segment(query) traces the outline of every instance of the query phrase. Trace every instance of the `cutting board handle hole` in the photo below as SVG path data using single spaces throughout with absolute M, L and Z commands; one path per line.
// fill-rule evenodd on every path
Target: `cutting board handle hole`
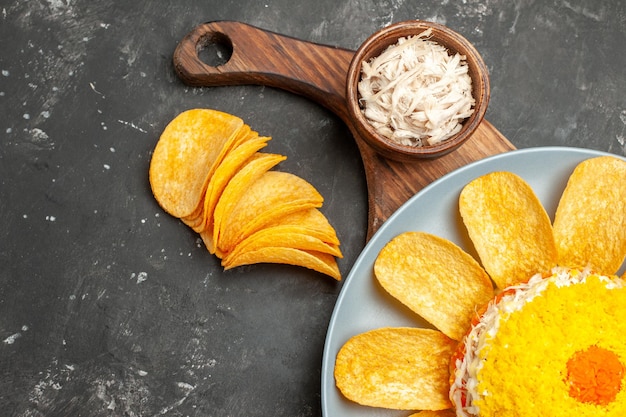
M 204 63 L 210 66 L 215 67 L 226 64 L 231 58 L 233 51 L 232 43 L 229 37 L 222 33 L 216 32 L 211 33 L 207 33 L 200 38 L 196 46 L 196 51 L 199 59 Z

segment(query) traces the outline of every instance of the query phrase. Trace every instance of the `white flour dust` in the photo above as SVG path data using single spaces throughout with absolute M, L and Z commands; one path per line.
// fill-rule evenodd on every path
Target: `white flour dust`
M 139 131 L 143 133 L 147 133 L 147 131 L 138 126 L 131 122 L 120 120 L 118 120 L 119 123 L 130 127 Z
M 22 336 L 22 334 L 18 332 L 10 336 L 3 340 L 3 343 L 8 344 L 10 345 L 15 343 L 16 340 Z
M 74 364 L 65 364 L 60 366 L 57 358 L 52 358 L 50 365 L 44 370 L 39 372 L 39 379 L 27 396 L 29 402 L 37 407 L 48 407 L 53 403 L 58 391 L 62 390 L 64 385 L 70 380 L 71 376 L 75 369 Z M 29 415 L 27 412 L 22 415 Z
M 91 36 L 99 30 L 103 30 L 99 25 L 99 14 L 85 15 L 76 9 L 76 0 L 47 0 L 38 2 L 16 1 L 1 10 L 5 23 L 17 26 L 24 34 L 23 43 L 14 45 L 18 55 L 15 59 L 19 62 L 24 61 L 21 68 L 17 65 L 11 72 L 4 68 L 1 73 L 5 77 L 10 77 L 15 85 L 23 84 L 30 89 L 19 89 L 25 112 L 21 121 L 16 121 L 12 133 L 24 132 L 28 135 L 21 135 L 23 143 L 28 149 L 45 150 L 54 149 L 55 143 L 42 128 L 42 124 L 55 114 L 54 108 L 72 88 L 77 76 L 81 74 L 84 66 L 84 61 L 88 54 L 88 44 Z M 48 42 L 40 44 L 38 40 L 43 36 L 48 41 L 49 37 L 41 32 L 53 30 L 59 43 L 53 46 Z M 28 54 L 28 60 L 21 58 L 19 54 Z M 31 93 L 36 89 L 36 94 Z
M 22 337 L 22 332 L 25 332 L 29 330 L 29 328 L 26 324 L 21 327 L 21 332 L 17 332 L 9 336 L 3 340 L 3 343 L 10 345 L 14 344 L 17 340 L 18 339 Z
M 144 271 L 137 273 L 131 273 L 130 279 L 135 280 L 136 278 L 136 283 L 139 284 L 146 281 L 148 277 L 148 276 L 147 272 L 142 272 Z

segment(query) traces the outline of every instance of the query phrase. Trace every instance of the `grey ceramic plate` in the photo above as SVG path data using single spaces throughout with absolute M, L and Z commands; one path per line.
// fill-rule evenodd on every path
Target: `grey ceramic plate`
M 466 250 L 470 255 L 474 253 L 458 213 L 458 197 L 462 187 L 474 178 L 493 171 L 509 171 L 518 174 L 530 184 L 552 219 L 562 192 L 573 169 L 580 161 L 593 157 L 607 154 L 591 150 L 557 147 L 546 147 L 512 151 L 479 161 L 457 170 L 434 182 L 408 201 L 390 217 L 368 243 L 355 263 L 342 288 L 330 321 L 324 351 L 322 369 L 322 409 L 324 417 L 408 416 L 410 412 L 378 409 L 360 406 L 345 399 L 335 386 L 333 373 L 336 354 L 343 344 L 352 336 L 368 330 L 388 326 L 414 326 L 425 327 L 426 323 L 387 294 L 375 281 L 373 275 L 373 265 L 378 253 L 389 240 L 402 232 L 414 230 L 426 231 L 451 240 Z

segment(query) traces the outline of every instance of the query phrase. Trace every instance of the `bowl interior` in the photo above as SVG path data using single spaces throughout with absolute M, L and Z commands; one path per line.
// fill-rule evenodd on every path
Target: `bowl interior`
M 371 36 L 364 42 L 356 52 L 350 65 L 347 78 L 347 104 L 350 115 L 355 121 L 355 127 L 362 138 L 379 153 L 388 158 L 403 161 L 419 158 L 434 158 L 445 154 L 457 148 L 470 137 L 482 120 L 487 108 L 490 93 L 488 71 L 481 57 L 472 44 L 459 34 L 440 24 L 416 20 L 397 23 L 382 29 Z M 463 124 L 461 131 L 451 138 L 434 145 L 416 147 L 401 145 L 388 139 L 377 133 L 364 116 L 359 105 L 358 83 L 361 77 L 361 68 L 362 62 L 367 61 L 379 55 L 388 47 L 396 43 L 399 38 L 418 34 L 429 28 L 433 29 L 431 40 L 444 46 L 451 53 L 459 53 L 465 56 L 470 76 L 472 80 L 472 94 L 475 100 L 474 112 Z

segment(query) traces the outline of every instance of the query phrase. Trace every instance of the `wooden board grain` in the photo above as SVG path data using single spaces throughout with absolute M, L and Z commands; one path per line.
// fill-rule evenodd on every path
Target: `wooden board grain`
M 251 26 L 240 22 L 216 21 L 199 25 L 183 38 L 175 50 L 173 58 L 174 69 L 184 83 L 194 86 L 218 86 L 252 84 L 269 86 L 286 90 L 306 97 L 329 109 L 344 121 L 350 130 L 357 144 L 364 164 L 368 193 L 368 240 L 391 214 L 411 197 L 433 181 L 458 168 L 489 156 L 516 149 L 493 125 L 484 120 L 470 139 L 458 149 L 437 159 L 426 159 L 413 162 L 399 162 L 387 159 L 379 155 L 360 138 L 348 114 L 346 102 L 346 76 L 355 51 L 300 40 Z M 218 44 L 231 53 L 224 64 L 214 66 L 208 65 L 200 59 L 199 52 L 209 44 Z

